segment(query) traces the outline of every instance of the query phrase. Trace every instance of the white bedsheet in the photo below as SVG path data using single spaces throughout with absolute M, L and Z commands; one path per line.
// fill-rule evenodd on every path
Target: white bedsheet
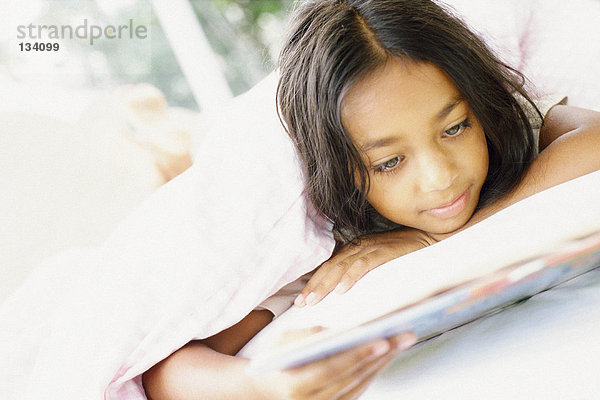
M 415 347 L 401 356 L 380 375 L 362 398 L 371 400 L 378 399 L 597 399 L 600 386 L 598 375 L 600 356 L 600 270 L 596 270 L 553 289 L 540 294 L 523 303 L 503 312 L 456 329 Z

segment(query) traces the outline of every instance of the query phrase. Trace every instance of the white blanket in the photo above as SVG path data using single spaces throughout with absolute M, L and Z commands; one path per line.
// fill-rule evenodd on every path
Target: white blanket
M 276 76 L 272 75 L 269 79 L 238 99 L 215 118 L 215 128 L 207 136 L 192 168 L 162 187 L 125 220 L 101 248 L 71 250 L 45 261 L 0 308 L 0 400 L 74 399 L 146 399 L 139 380 L 142 373 L 191 340 L 210 336 L 238 322 L 263 300 L 329 258 L 334 245 L 330 222 L 316 215 L 304 195 L 304 185 L 292 145 L 281 126 L 274 109 Z

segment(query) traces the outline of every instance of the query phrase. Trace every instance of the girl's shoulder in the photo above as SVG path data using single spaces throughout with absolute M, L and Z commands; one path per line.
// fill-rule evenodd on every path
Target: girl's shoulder
M 534 148 L 539 149 L 539 133 L 545 117 L 552 108 L 557 105 L 566 105 L 568 101 L 568 97 L 563 94 L 557 93 L 553 94 L 547 94 L 539 96 L 533 96 L 532 99 L 537 109 L 536 111 L 532 104 L 525 100 L 522 96 L 518 95 L 516 97 L 527 116 L 532 128 L 534 137 Z
M 537 107 L 544 118 L 550 110 L 552 108 L 557 105 L 566 105 L 568 102 L 568 97 L 563 94 L 548 94 L 543 96 L 533 99 Z

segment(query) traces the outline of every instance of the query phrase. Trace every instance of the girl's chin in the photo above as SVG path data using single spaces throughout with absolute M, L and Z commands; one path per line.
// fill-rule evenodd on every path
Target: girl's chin
M 459 215 L 454 218 L 446 220 L 442 220 L 432 221 L 430 223 L 424 224 L 421 228 L 416 228 L 432 234 L 446 234 L 451 233 L 463 227 L 469 220 L 471 215 L 463 216 Z

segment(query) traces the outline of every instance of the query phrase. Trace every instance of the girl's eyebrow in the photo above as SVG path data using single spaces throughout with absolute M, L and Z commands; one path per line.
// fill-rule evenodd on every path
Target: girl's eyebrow
M 390 146 L 388 145 L 395 143 L 398 139 L 398 138 L 394 136 L 389 136 L 391 137 L 386 137 L 365 143 L 362 147 L 362 152 L 366 152 L 374 148 Z
M 439 121 L 443 119 L 457 106 L 462 102 L 464 101 L 464 98 L 459 94 L 458 94 L 452 98 L 436 115 L 435 118 L 436 121 Z
M 464 101 L 464 99 L 461 94 L 457 94 L 435 115 L 434 120 L 439 121 L 443 119 L 455 109 L 458 105 Z M 399 139 L 394 136 L 390 136 L 369 141 L 362 146 L 362 151 L 366 152 L 374 148 L 385 147 L 394 143 Z

